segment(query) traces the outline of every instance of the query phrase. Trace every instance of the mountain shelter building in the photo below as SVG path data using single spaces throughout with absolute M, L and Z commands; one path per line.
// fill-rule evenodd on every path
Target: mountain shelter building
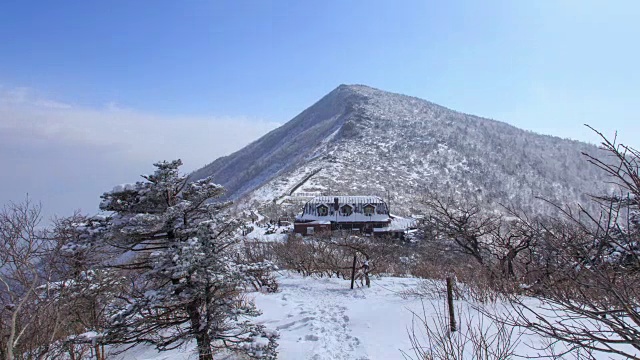
M 388 207 L 381 197 L 375 196 L 320 196 L 312 199 L 305 204 L 302 213 L 296 217 L 294 225 L 294 232 L 304 235 L 312 235 L 320 232 L 342 230 L 358 231 L 368 235 L 391 235 L 395 237 L 403 237 L 405 232 L 413 225 L 413 220 L 398 217 L 391 215 Z

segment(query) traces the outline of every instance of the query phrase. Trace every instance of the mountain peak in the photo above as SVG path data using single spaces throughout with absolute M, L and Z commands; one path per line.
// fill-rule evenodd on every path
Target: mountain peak
M 355 91 L 365 89 L 369 90 L 382 91 L 384 91 L 367 85 L 361 84 L 342 84 L 337 87 L 337 89 L 347 89 Z
M 371 96 L 377 93 L 380 94 L 392 94 L 392 93 L 376 88 L 367 85 L 361 84 L 341 84 L 333 91 L 344 92 L 350 92 L 359 94 L 363 95 L 367 95 Z
M 602 189 L 597 187 L 602 174 L 585 164 L 581 152 L 596 154 L 597 148 L 591 145 L 528 132 L 504 123 L 457 112 L 418 98 L 384 91 L 364 85 L 350 85 L 342 84 L 293 119 L 234 154 L 217 160 L 192 174 L 193 180 L 209 176 L 226 187 L 230 198 L 248 197 L 263 202 L 283 201 L 298 194 L 327 195 L 376 195 L 394 198 L 395 212 L 409 212 L 418 207 L 414 199 L 428 192 L 448 193 L 528 207 L 538 195 L 552 201 L 556 199 L 587 200 L 585 190 L 593 194 L 603 193 Z

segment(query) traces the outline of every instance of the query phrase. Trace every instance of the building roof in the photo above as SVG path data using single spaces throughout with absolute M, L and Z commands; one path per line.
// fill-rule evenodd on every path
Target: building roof
M 296 217 L 296 221 L 307 222 L 309 221 L 326 220 L 333 222 L 340 223 L 359 222 L 368 223 L 374 222 L 378 223 L 383 222 L 389 222 L 390 218 L 387 206 L 381 197 L 375 196 L 318 196 L 306 203 L 302 214 Z M 337 197 L 340 209 L 347 205 L 352 208 L 352 212 L 346 215 L 342 210 L 336 211 L 333 205 Z M 376 208 L 374 212 L 368 215 L 364 215 L 364 208 L 370 204 Z M 326 215 L 320 215 L 317 209 L 322 205 L 326 205 L 328 210 Z
M 338 202 L 341 204 L 371 204 L 384 203 L 383 199 L 378 196 L 319 196 L 312 199 L 307 203 L 314 204 L 331 204 L 335 202 L 335 198 L 338 198 Z
M 331 221 L 321 221 L 317 220 L 319 221 L 313 221 L 305 223 L 303 224 L 306 225 L 331 225 Z

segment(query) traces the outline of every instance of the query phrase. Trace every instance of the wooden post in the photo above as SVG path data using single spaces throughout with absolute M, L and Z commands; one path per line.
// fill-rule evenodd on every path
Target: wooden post
M 367 254 L 366 257 L 363 268 L 363 275 L 365 279 L 366 285 L 369 289 L 370 287 L 370 279 L 368 274 L 369 272 L 369 258 Z
M 450 276 L 446 278 L 447 292 L 447 299 L 449 315 L 450 324 L 450 328 L 451 332 L 455 332 L 457 330 L 456 327 L 456 323 L 454 310 L 453 297 L 453 280 Z
M 354 287 L 355 274 L 356 264 L 356 256 L 354 253 L 352 269 L 351 280 L 351 287 L 349 288 L 353 289 Z

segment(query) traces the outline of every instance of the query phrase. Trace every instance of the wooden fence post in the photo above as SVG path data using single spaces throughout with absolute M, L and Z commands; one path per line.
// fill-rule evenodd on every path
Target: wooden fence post
M 349 288 L 353 289 L 354 287 L 355 274 L 356 264 L 356 256 L 354 253 L 352 269 L 351 280 L 351 287 Z
M 449 315 L 450 327 L 451 332 L 455 332 L 457 330 L 456 327 L 456 323 L 454 310 L 453 295 L 453 280 L 450 276 L 446 278 L 447 294 L 447 299 Z

